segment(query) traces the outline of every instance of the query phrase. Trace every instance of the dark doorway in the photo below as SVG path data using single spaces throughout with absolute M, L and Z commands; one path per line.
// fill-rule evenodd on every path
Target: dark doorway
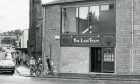
M 101 68 L 102 62 L 101 63 L 102 59 L 102 48 L 98 47 L 91 47 L 91 52 L 90 50 L 91 57 L 91 61 L 90 59 L 91 63 L 91 72 L 101 72 Z

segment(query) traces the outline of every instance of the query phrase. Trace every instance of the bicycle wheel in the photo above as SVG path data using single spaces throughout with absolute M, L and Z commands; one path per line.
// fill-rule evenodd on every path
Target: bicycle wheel
M 38 66 L 38 70 L 42 71 L 42 65 L 40 63 Z
M 30 75 L 33 75 L 34 71 L 33 69 L 30 69 Z
M 54 70 L 52 70 L 53 75 L 56 75 L 54 76 L 58 75 L 58 72 Z
M 36 70 L 35 73 L 38 77 L 41 73 L 41 71 L 40 70 Z
M 49 70 L 47 68 L 43 73 L 44 76 L 49 74 Z

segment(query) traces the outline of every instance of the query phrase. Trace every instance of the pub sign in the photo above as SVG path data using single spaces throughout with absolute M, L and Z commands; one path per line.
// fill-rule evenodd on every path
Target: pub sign
M 75 46 L 88 47 L 96 47 L 109 46 L 112 47 L 110 46 L 114 47 L 115 45 L 115 35 L 114 34 L 112 35 L 108 34 L 110 35 L 106 34 L 108 35 L 101 35 L 98 34 L 94 35 L 61 35 L 60 44 L 62 46 L 73 46 L 77 47 Z

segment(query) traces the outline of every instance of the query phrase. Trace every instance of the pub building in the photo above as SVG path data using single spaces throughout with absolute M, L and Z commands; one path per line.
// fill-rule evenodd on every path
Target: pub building
M 136 0 L 58 0 L 43 4 L 43 37 L 42 42 L 43 40 L 42 49 L 45 63 L 45 57 L 48 56 L 54 61 L 54 65 L 56 66 L 59 73 L 74 73 L 91 74 L 95 74 L 99 73 L 104 74 L 108 73 L 109 74 L 127 75 L 136 74 L 140 74 L 140 18 L 140 10 L 138 10 L 140 5 L 140 1 Z

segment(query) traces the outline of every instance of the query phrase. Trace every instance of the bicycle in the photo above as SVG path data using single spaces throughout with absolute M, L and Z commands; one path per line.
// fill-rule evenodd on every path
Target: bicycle
M 46 75 L 52 74 L 56 76 L 58 76 L 58 73 L 55 66 L 51 67 L 51 72 L 47 66 L 45 70 L 45 71 L 41 74 Z
M 40 76 L 41 74 L 41 70 L 39 70 L 39 67 L 38 69 L 37 64 L 33 65 L 32 66 L 32 67 L 30 71 L 30 72 L 32 76 L 35 72 L 35 75 Z
M 43 72 L 42 75 L 48 75 L 49 74 L 49 70 L 47 66 L 46 68 Z
M 52 71 L 52 75 L 53 73 L 56 77 L 58 74 L 58 73 L 55 66 L 52 66 L 51 73 Z

